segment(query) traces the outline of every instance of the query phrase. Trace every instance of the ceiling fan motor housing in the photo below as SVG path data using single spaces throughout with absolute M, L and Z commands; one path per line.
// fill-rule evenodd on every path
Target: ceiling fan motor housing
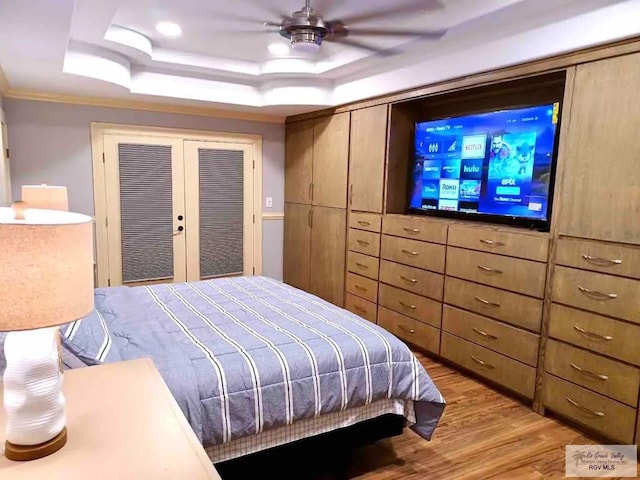
M 309 52 L 317 52 L 323 40 L 329 32 L 322 19 L 312 14 L 310 11 L 303 10 L 294 13 L 290 20 L 282 25 L 279 31 L 280 35 L 290 40 L 293 49 L 298 51 Z

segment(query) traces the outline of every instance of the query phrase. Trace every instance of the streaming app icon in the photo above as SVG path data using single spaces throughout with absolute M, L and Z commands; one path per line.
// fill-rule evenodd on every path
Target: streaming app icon
M 435 199 L 439 198 L 439 186 L 438 181 L 430 181 L 426 180 L 423 186 L 423 190 L 422 194 L 423 198 L 428 198 Z
M 481 135 L 470 135 L 462 137 L 462 149 L 461 156 L 463 159 L 470 158 L 485 158 L 486 143 L 487 137 L 486 133 Z
M 442 169 L 441 178 L 453 178 L 457 179 L 460 178 L 460 171 L 461 163 L 460 159 L 446 159 L 442 161 Z
M 459 193 L 459 179 L 440 179 L 440 199 L 458 199 Z
M 439 202 L 438 209 L 442 210 L 453 211 L 457 211 L 458 209 L 458 201 L 456 200 L 443 200 L 442 198 Z
M 441 160 L 423 160 L 423 179 L 439 179 L 441 175 L 441 168 L 442 164 Z
M 482 175 L 483 159 L 464 159 L 461 166 L 460 177 L 464 179 L 481 179 Z
M 460 184 L 460 199 L 466 199 L 468 200 L 479 199 L 481 191 L 481 180 L 462 180 Z

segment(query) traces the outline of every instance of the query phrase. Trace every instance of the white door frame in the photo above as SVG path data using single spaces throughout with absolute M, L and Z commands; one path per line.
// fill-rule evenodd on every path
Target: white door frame
M 96 275 L 98 287 L 104 287 L 109 285 L 109 258 L 107 216 L 107 194 L 105 169 L 103 135 L 139 136 L 167 138 L 178 138 L 185 140 L 208 141 L 252 145 L 254 153 L 253 184 L 254 188 L 253 241 L 253 254 L 255 270 L 254 275 L 262 275 L 262 136 L 249 134 L 227 133 L 170 128 L 104 123 L 91 123 L 91 132 L 92 158 L 96 245 Z
M 0 107 L 0 183 L 0 206 L 10 206 L 12 197 L 11 192 L 10 167 L 10 159 L 8 154 L 9 150 L 8 141 L 8 131 L 6 119 L 4 112 Z

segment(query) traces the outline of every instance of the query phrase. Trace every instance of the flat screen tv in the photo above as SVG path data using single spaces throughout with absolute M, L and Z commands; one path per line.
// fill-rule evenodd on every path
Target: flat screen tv
M 548 229 L 551 211 L 559 121 L 560 103 L 539 105 L 419 122 L 415 126 L 415 149 L 410 188 L 410 212 L 502 223 L 542 230 Z

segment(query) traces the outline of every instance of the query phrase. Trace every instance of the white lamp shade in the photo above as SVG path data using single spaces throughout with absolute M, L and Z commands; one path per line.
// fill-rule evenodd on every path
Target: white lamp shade
M 60 325 L 76 320 L 90 313 L 93 308 L 93 232 L 92 219 L 86 215 L 50 210 L 27 209 L 23 220 L 16 220 L 13 208 L 0 208 L 0 331 L 25 330 Z
M 26 185 L 22 186 L 22 201 L 26 203 L 29 208 L 68 211 L 68 199 L 66 186 L 52 186 L 43 184 L 41 185 Z

